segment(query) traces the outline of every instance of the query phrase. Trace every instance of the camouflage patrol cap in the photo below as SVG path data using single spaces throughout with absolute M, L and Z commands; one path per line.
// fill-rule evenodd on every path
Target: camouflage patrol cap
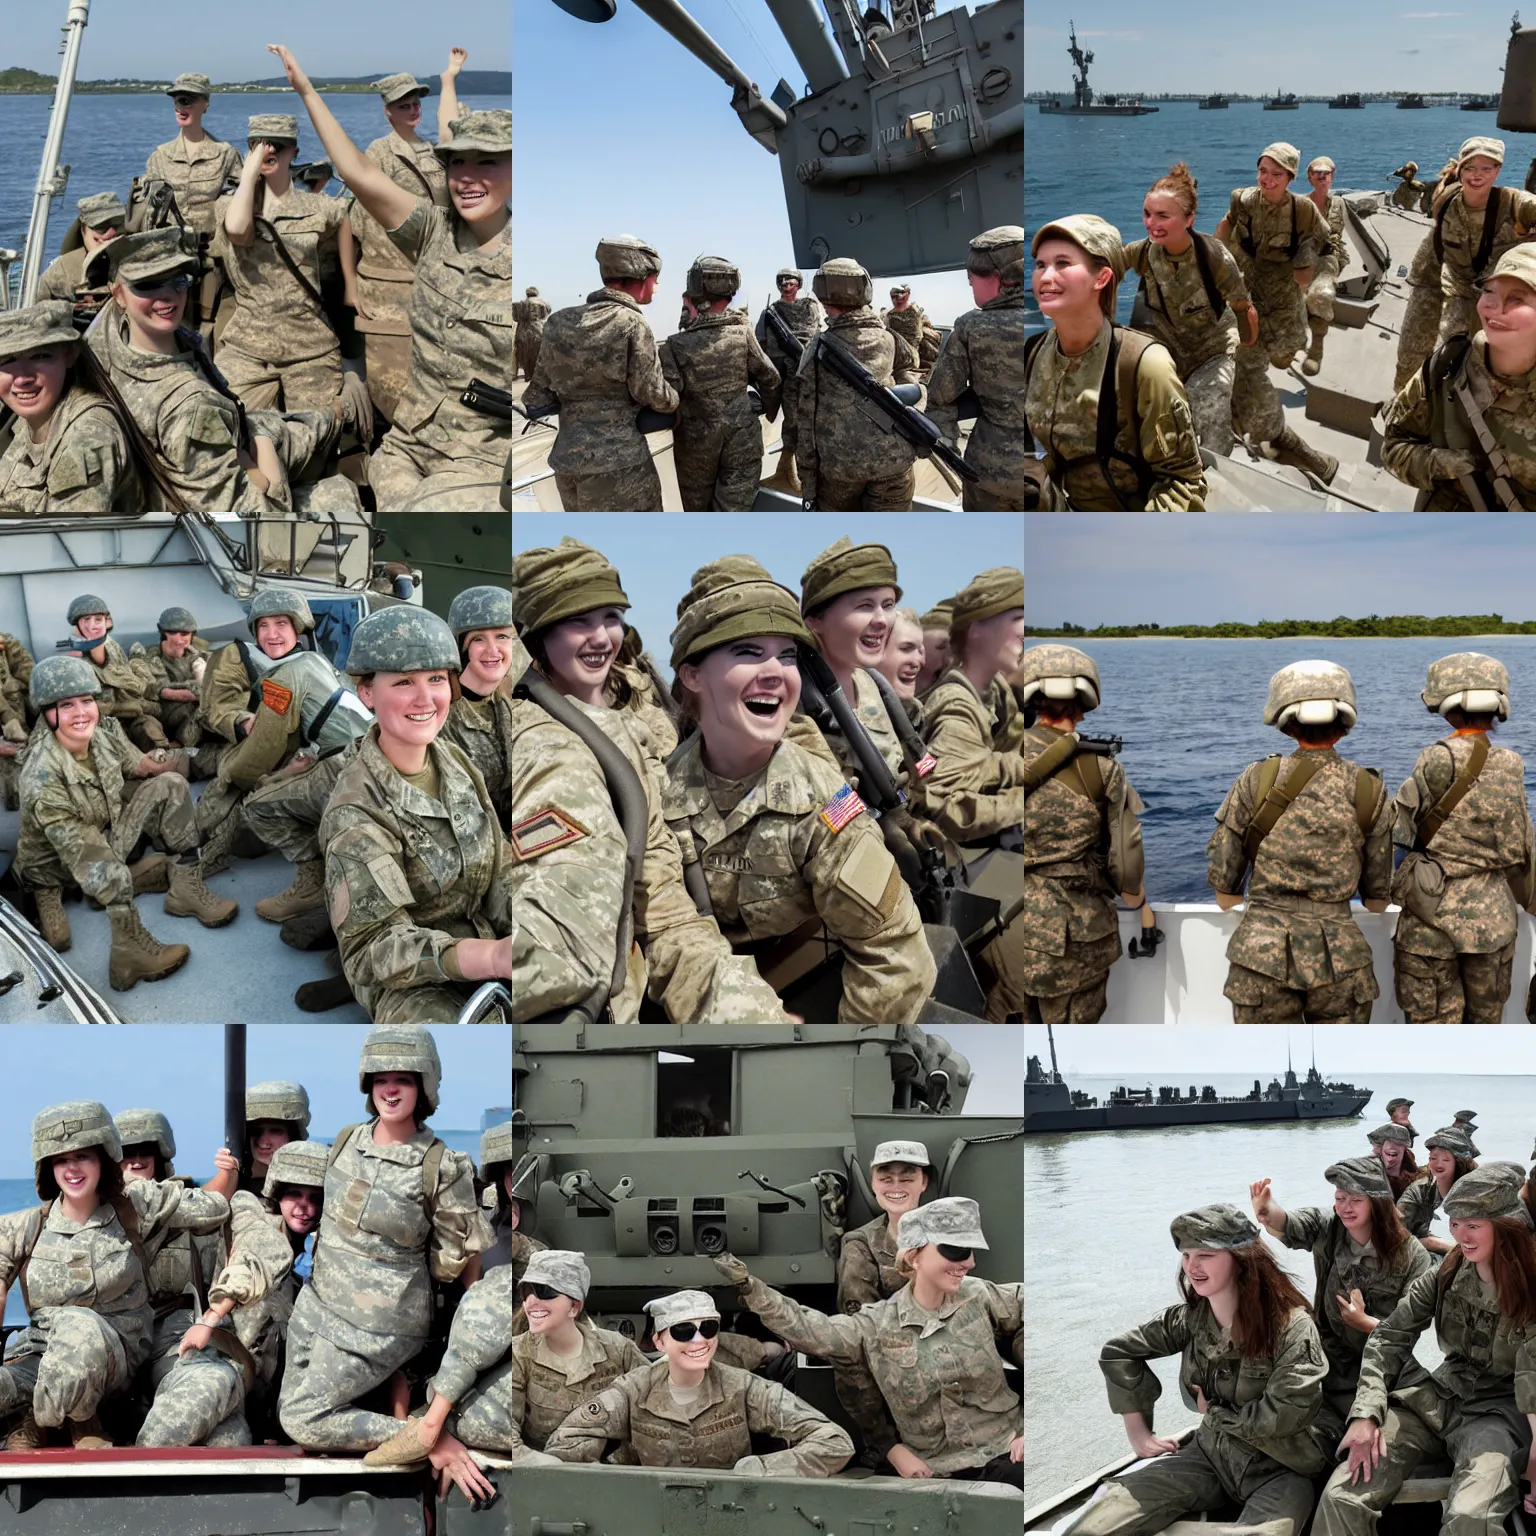
M 103 1155 L 116 1164 L 122 1161 L 122 1147 L 116 1127 L 104 1105 L 94 1101 L 72 1101 L 45 1108 L 32 1122 L 31 1149 L 39 1198 L 49 1198 L 44 1187 L 43 1172 L 51 1159 L 86 1148 L 99 1147 Z
M 510 108 L 470 111 L 448 123 L 448 135 L 434 147 L 437 157 L 444 160 L 454 154 L 469 151 L 510 155 L 512 146 L 512 114 Z
M 120 197 L 114 192 L 102 192 L 77 200 L 77 215 L 81 224 L 94 229 L 114 223 L 120 230 L 128 213 Z
M 165 94 L 173 96 L 179 94 L 191 94 L 211 98 L 212 83 L 208 75 L 196 72 L 183 72 L 165 90 Z
M 714 1318 L 719 1320 L 720 1314 L 712 1298 L 705 1292 L 697 1290 L 683 1290 L 646 1302 L 643 1310 L 651 1315 L 655 1332 L 667 1329 L 676 1323 Z
M 479 1151 L 479 1160 L 482 1177 L 489 1177 L 485 1170 L 498 1165 L 511 1163 L 513 1152 L 512 1123 L 510 1119 L 490 1126 L 483 1131 Z
M 1023 609 L 1025 600 L 1025 579 L 1022 571 L 1013 567 L 1004 566 L 989 569 L 972 578 L 971 582 L 951 599 L 952 613 L 950 628 L 956 630 L 1014 609 Z
M 1390 1142 L 1399 1144 L 1405 1147 L 1410 1146 L 1413 1139 L 1408 1128 L 1395 1122 L 1388 1122 L 1368 1132 L 1367 1137 L 1372 1144 L 1378 1146 Z
M 1476 1111 L 1468 1109 L 1457 1111 L 1453 1113 L 1453 1123 L 1470 1125 L 1476 1118 Z
M 63 656 L 48 656 L 36 663 L 29 684 L 29 700 L 34 711 L 40 711 L 65 699 L 87 695 L 100 696 L 102 689 L 97 670 L 81 657 Z
M 1461 652 L 1438 660 L 1430 664 L 1421 698 L 1428 709 L 1443 715 L 1455 707 L 1475 714 L 1494 713 L 1502 720 L 1509 718 L 1509 674 L 1504 664 L 1491 657 L 1476 652 Z
M 896 564 L 890 550 L 884 545 L 872 543 L 854 545 L 845 534 L 811 560 L 802 575 L 800 612 L 808 613 L 849 592 L 888 586 L 894 588 L 898 603 L 902 595 Z
M 258 621 L 264 617 L 287 616 L 293 621 L 297 632 L 313 631 L 315 625 L 313 615 L 304 596 L 289 589 L 274 588 L 260 591 L 252 601 L 248 613 L 248 628 L 255 637 Z
M 408 73 L 395 73 L 374 82 L 370 88 L 379 92 L 385 104 L 392 104 L 412 96 L 423 97 L 431 94 L 431 86 L 419 83 L 414 76 Z
M 1247 1215 L 1231 1204 L 1215 1203 L 1176 1216 L 1169 1226 L 1176 1247 L 1181 1251 L 1196 1249 L 1216 1249 L 1234 1251 L 1248 1248 L 1259 1241 L 1259 1230 Z
M 1316 156 L 1308 163 L 1307 170 L 1309 174 L 1315 170 L 1331 172 L 1337 170 L 1334 161 L 1326 155 Z
M 1486 287 L 1489 282 L 1498 277 L 1510 277 L 1536 290 L 1536 248 L 1528 244 L 1518 244 L 1501 256 L 1492 270 L 1483 281 L 1481 286 Z
M 1259 154 L 1259 159 L 1270 158 L 1294 176 L 1299 168 L 1299 152 L 1296 147 L 1285 141 L 1276 141 L 1265 147 Z
M 1344 667 L 1324 660 L 1303 660 L 1290 665 L 1273 674 L 1263 715 L 1263 724 L 1282 727 L 1293 719 L 1308 724 L 1342 720 L 1347 729 L 1352 728 L 1357 718 L 1355 694 L 1351 676 Z
M 919 625 L 925 630 L 931 629 L 948 631 L 951 626 L 955 598 L 946 598 L 919 617 Z
M 1410 160 L 1391 174 L 1397 177 L 1410 180 L 1416 178 L 1419 170 L 1418 163 Z
M 284 1080 L 270 1080 L 247 1088 L 245 1098 L 245 1113 L 247 1121 L 266 1120 L 296 1124 L 301 1131 L 307 1130 L 310 1122 L 310 1104 L 307 1092 L 301 1084 Z
M 196 633 L 198 628 L 196 617 L 185 607 L 173 606 L 163 609 L 157 620 L 157 628 L 162 635 L 172 631 Z
M 1474 156 L 1483 156 L 1502 165 L 1505 159 L 1506 147 L 1504 141 L 1490 136 L 1474 135 L 1463 141 L 1457 154 L 1457 161 L 1460 162 Z
M 84 269 L 86 281 L 92 286 L 101 286 L 119 279 L 131 283 L 181 274 L 195 275 L 199 270 L 199 258 L 185 247 L 181 230 L 173 226 L 123 235 L 89 255 Z
M 930 1167 L 931 1163 L 926 1147 L 922 1142 L 901 1140 L 880 1143 L 875 1149 L 870 1165 L 872 1170 L 884 1165 L 894 1163 L 904 1163 L 920 1167 Z
M 489 585 L 470 587 L 458 593 L 450 604 L 448 624 L 458 640 L 471 631 L 502 627 L 511 628 L 514 622 L 513 599 L 511 589 Z
M 414 1072 L 420 1076 L 422 1083 L 421 1097 L 427 1115 L 436 1111 L 441 1077 L 441 1064 L 433 1035 L 423 1027 L 412 1025 L 383 1025 L 372 1028 L 365 1038 L 359 1065 L 359 1088 L 368 1092 L 367 1079 L 371 1074 L 388 1071 Z
M 330 1146 L 322 1142 L 305 1140 L 285 1143 L 275 1151 L 267 1169 L 262 1192 L 266 1198 L 276 1198 L 279 1186 L 288 1185 L 323 1189 L 329 1164 Z
M 546 1249 L 535 1252 L 529 1260 L 519 1285 L 543 1284 L 574 1300 L 585 1301 L 591 1282 L 591 1273 L 582 1253 L 570 1250 Z
M 0 361 L 17 357 L 31 350 L 77 342 L 80 337 L 73 324 L 73 306 L 68 300 L 47 300 L 20 309 L 0 310 Z
M 276 144 L 289 143 L 297 144 L 299 137 L 298 119 L 295 115 L 269 113 L 250 116 L 248 126 L 248 142 L 252 143 L 260 141 Z
M 1067 239 L 1095 258 L 1107 264 L 1117 281 L 1125 275 L 1126 261 L 1119 228 L 1094 214 L 1074 214 L 1053 221 L 1038 228 L 1033 237 L 1030 249 L 1031 256 L 1037 255 L 1042 242 L 1051 237 Z
M 696 300 L 712 301 L 731 298 L 741 286 L 741 275 L 737 266 L 724 257 L 699 255 L 689 269 L 685 290 L 687 296 Z
M 1397 1108 L 1411 1109 L 1415 1101 L 1400 1097 L 1391 1099 L 1386 1104 L 1386 1111 L 1390 1117 Z
M 596 248 L 595 257 L 603 279 L 639 280 L 662 271 L 662 262 L 657 250 L 633 235 L 624 234 L 601 238 Z
M 1518 1164 L 1497 1161 L 1484 1164 L 1466 1174 L 1454 1184 L 1444 1200 L 1443 1209 L 1448 1218 L 1489 1220 L 1524 1215 L 1524 1208 L 1520 1198 L 1520 1190 L 1525 1178 L 1525 1170 Z
M 845 309 L 857 308 L 870 304 L 873 296 L 873 286 L 871 276 L 861 264 L 850 258 L 834 258 L 822 264 L 813 278 L 813 291 L 816 297 L 826 303 Z
M 1343 1159 L 1327 1168 L 1324 1175 L 1326 1181 L 1337 1189 L 1350 1194 L 1374 1198 L 1391 1198 L 1391 1188 L 1380 1160 L 1372 1155 Z
M 347 674 L 357 679 L 379 673 L 407 673 L 443 670 L 458 672 L 464 666 L 457 638 L 444 619 L 428 610 L 405 603 L 370 613 L 353 631 L 346 667 Z
M 173 1130 L 167 1118 L 161 1111 L 150 1109 L 131 1109 L 119 1113 L 114 1120 L 121 1144 L 125 1147 L 153 1143 L 161 1156 L 167 1162 L 167 1177 L 171 1171 L 169 1165 L 176 1152 Z
M 978 275 L 996 273 L 1005 285 L 1022 285 L 1024 277 L 1025 231 L 1021 225 L 1003 225 L 981 232 L 970 241 L 966 261 L 967 270 Z
M 961 1197 L 945 1197 L 905 1213 L 898 1223 L 896 1242 L 898 1250 L 912 1250 L 931 1243 L 985 1250 L 988 1246 L 982 1231 L 979 1207 L 976 1201 Z
M 1452 1153 L 1455 1157 L 1469 1159 L 1479 1157 L 1479 1151 L 1464 1127 L 1454 1125 L 1438 1130 L 1425 1140 L 1426 1151 L 1438 1149 L 1442 1149 Z
M 736 582 L 753 580 L 772 581 L 771 573 L 753 556 L 742 554 L 733 554 L 720 557 L 693 572 L 689 591 L 678 602 L 676 612 L 678 618 L 701 597 Z
M 525 288 L 525 297 L 530 298 L 538 297 L 540 292 L 537 286 L 529 286 Z
M 799 269 L 786 268 L 780 268 L 775 277 L 775 284 L 781 288 L 787 281 L 802 282 L 803 276 Z
M 1076 698 L 1089 711 L 1100 706 L 1101 696 L 1099 673 L 1094 660 L 1076 647 L 1060 645 L 1040 645 L 1025 649 L 1021 665 L 1023 689 L 1022 702 L 1027 708 L 1032 698 L 1060 701 Z
M 620 583 L 619 571 L 597 550 L 567 535 L 555 546 L 526 550 L 513 558 L 513 576 L 515 588 L 514 616 L 521 632 L 526 636 L 576 615 L 611 606 L 627 609 L 632 605 Z
M 789 637 L 806 644 L 815 644 L 803 620 L 794 593 L 774 582 L 760 579 L 733 582 L 702 595 L 685 609 L 671 635 L 671 664 L 674 671 L 685 661 L 695 660 L 705 652 L 730 641 L 760 635 Z

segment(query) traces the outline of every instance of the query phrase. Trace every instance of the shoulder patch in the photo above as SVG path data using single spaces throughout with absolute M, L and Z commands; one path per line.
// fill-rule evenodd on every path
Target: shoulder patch
M 286 715 L 292 704 L 294 695 L 292 690 L 268 678 L 261 681 L 262 702 L 277 715 Z
M 513 825 L 510 831 L 510 839 L 514 855 L 521 861 L 527 861 L 591 835 L 590 830 L 568 814 L 555 808 L 549 808 Z
M 606 1411 L 604 1406 L 600 1399 L 593 1398 L 584 1405 L 582 1412 L 585 1417 L 595 1420 L 605 1417 Z
M 856 817 L 867 809 L 865 804 L 851 786 L 846 785 L 821 809 L 820 818 L 835 835 Z
M 387 854 L 381 854 L 367 861 L 366 868 L 380 892 L 399 908 L 408 908 L 415 904 L 416 898 L 404 873 L 394 859 Z
M 876 912 L 882 920 L 889 919 L 899 901 L 903 883 L 894 859 L 878 837 L 866 837 L 858 841 L 838 871 L 836 883 L 838 889 L 854 897 L 866 907 Z

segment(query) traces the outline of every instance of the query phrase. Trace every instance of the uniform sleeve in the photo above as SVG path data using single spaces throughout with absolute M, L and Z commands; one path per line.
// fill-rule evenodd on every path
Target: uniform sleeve
M 1536 232 L 1536 195 L 1526 190 L 1512 189 L 1514 200 L 1513 212 L 1517 233 L 1523 241 Z
M 627 387 L 632 400 L 639 406 L 665 412 L 676 410 L 680 403 L 679 393 L 664 376 L 657 343 L 646 325 L 637 318 L 631 337 L 627 375 Z
M 1302 1431 L 1316 1419 L 1322 1400 L 1322 1383 L 1329 1366 L 1315 1325 L 1308 1312 L 1299 1308 L 1291 1319 L 1276 1350 L 1263 1394 L 1244 1405 L 1210 1404 L 1204 1419 L 1215 1427 L 1228 1430 L 1250 1444 L 1269 1438 L 1288 1436 Z
M 1142 1326 L 1112 1337 L 1101 1349 L 1099 1363 L 1106 1380 L 1111 1411 L 1123 1415 L 1139 1411 L 1151 1425 L 1155 1402 L 1162 1392 L 1161 1383 L 1145 1362 L 1149 1360 L 1182 1354 L 1189 1341 L 1189 1308 L 1178 1304 Z
M 817 499 L 819 468 L 819 453 L 815 430 L 816 409 L 819 392 L 819 375 L 815 361 L 812 341 L 807 341 L 796 373 L 799 384 L 796 397 L 797 427 L 795 454 L 796 466 L 802 482 L 803 499 L 810 502 Z
M 413 264 L 418 264 L 426 251 L 436 238 L 442 225 L 435 212 L 435 206 L 429 198 L 418 198 L 411 212 L 399 227 L 387 232 L 388 238 Z
M 628 1442 L 630 1431 L 630 1401 L 623 1384 L 630 1378 L 624 1377 L 618 1382 L 573 1410 L 550 1437 L 545 1446 L 545 1454 L 564 1462 L 581 1463 L 599 1462 L 610 1439 Z
M 881 1300 L 878 1263 L 867 1241 L 855 1232 L 844 1235 L 840 1248 L 837 1269 L 837 1300 L 839 1308 L 846 1313 L 856 1313 L 863 1305 Z
M 225 194 L 216 200 L 212 211 L 213 236 L 210 246 L 210 255 L 223 258 L 227 262 L 233 260 L 233 250 L 226 232 L 225 219 L 233 198 L 233 194 Z
M 1143 888 L 1145 877 L 1145 859 L 1140 818 L 1145 806 L 1118 763 L 1112 761 L 1105 776 L 1105 820 L 1108 837 L 1107 872 L 1114 893 L 1132 894 Z
M 1251 766 L 1239 778 L 1228 792 L 1216 814 L 1217 826 L 1208 844 L 1208 882 L 1218 894 L 1242 895 L 1249 867 L 1243 839 L 1254 814 L 1250 776 L 1253 771 Z
M 1517 1411 L 1527 1415 L 1536 1414 L 1536 1342 L 1530 1325 L 1526 1325 L 1516 1351 L 1514 1370 L 1514 1394 Z
M 683 390 L 683 377 L 671 344 L 671 337 L 659 343 L 658 356 L 663 377 L 667 386 L 681 397 Z
M 5 640 L 6 659 L 12 673 L 23 686 L 29 684 L 35 663 L 31 654 L 15 636 L 7 636 Z
M 467 1290 L 459 1304 L 452 1321 L 447 1347 L 430 1386 L 435 1394 L 457 1404 L 473 1386 L 478 1376 L 500 1362 L 511 1348 L 514 1301 L 510 1267 L 491 1271 Z
M 198 719 L 230 744 L 238 742 L 235 720 L 248 709 L 251 689 L 237 644 L 230 642 L 214 653 L 206 670 Z
M 779 411 L 782 401 L 783 381 L 778 371 L 750 329 L 746 329 L 749 380 L 757 389 L 763 404 L 763 412 L 766 419 L 772 421 Z
M 1438 1273 L 1438 1267 L 1421 1275 L 1408 1287 L 1392 1312 L 1366 1339 L 1354 1401 L 1348 1419 L 1370 1419 L 1379 1425 L 1385 1422 L 1388 1391 L 1413 1353 L 1414 1344 L 1433 1320 L 1437 1301 Z
M 1145 350 L 1137 374 L 1137 407 L 1140 424 L 1140 454 L 1152 468 L 1154 479 L 1147 500 L 1148 511 L 1204 511 L 1207 487 L 1186 393 L 1170 353 L 1156 342 Z
M 945 832 L 959 843 L 977 842 L 1023 823 L 1025 795 L 1020 754 L 998 752 L 980 731 L 977 716 L 968 698 L 958 696 L 958 687 L 940 701 L 936 716 L 929 723 L 928 746 L 937 763 L 923 783 L 924 806 Z
M 123 433 L 115 418 L 104 410 L 92 410 L 70 423 L 48 462 L 48 498 L 50 511 L 57 509 L 78 513 L 110 513 L 121 496 L 125 483 L 136 483 Z
M 1434 447 L 1431 437 L 1431 414 L 1421 369 L 1415 371 L 1387 408 L 1383 430 L 1382 463 L 1389 473 L 1402 482 L 1423 489 L 1432 488 L 1435 478 L 1432 471 Z
M 238 1308 L 252 1305 L 276 1291 L 292 1272 L 294 1255 L 281 1224 L 281 1217 L 274 1218 L 253 1194 L 238 1190 L 231 1200 L 231 1242 L 228 1260 L 207 1289 L 210 1303 L 228 1300 Z
M 126 1191 L 138 1212 L 141 1236 L 147 1240 L 159 1232 L 187 1231 L 198 1234 L 214 1233 L 230 1219 L 230 1202 L 222 1195 L 212 1190 L 186 1186 L 175 1180 L 136 1179 L 127 1184 Z
M 989 1282 L 982 1282 L 987 1288 L 988 1307 L 999 1341 L 1004 1345 L 1013 1361 L 1022 1371 L 1023 1331 L 1023 1286 L 1021 1282 L 1001 1285 Z
M 510 1445 L 506 1454 L 514 1466 L 559 1465 L 561 1459 L 527 1445 L 522 1436 L 522 1429 L 527 1413 L 527 1397 L 528 1363 L 521 1350 L 513 1349 L 510 1359 L 509 1385 L 510 1401 Z
M 1238 262 L 1228 249 L 1218 243 L 1214 243 L 1212 249 L 1220 259 L 1214 274 L 1219 289 L 1235 312 L 1250 307 L 1252 302 Z
M 752 1276 L 739 1289 L 744 1304 L 757 1314 L 771 1331 L 799 1350 L 841 1363 L 855 1364 L 865 1360 L 864 1342 L 872 1326 L 869 1313 L 829 1316 L 799 1303 Z
M 35 779 L 27 781 L 32 791 L 24 795 L 25 817 L 46 837 L 55 854 L 85 894 L 108 906 L 126 899 L 131 892 L 126 867 L 99 830 L 81 819 L 63 780 L 51 771 L 39 788 Z
M 734 1471 L 748 1475 L 795 1477 L 830 1477 L 842 1469 L 853 1456 L 853 1443 L 846 1431 L 778 1383 L 751 1375 L 747 1381 L 745 1400 L 749 1433 L 769 1435 L 788 1442 L 788 1449 L 759 1456 L 752 1454 L 737 1461 Z
M 32 1247 L 41 1229 L 40 1206 L 34 1205 L 0 1217 L 0 1294 L 8 1291 L 29 1249 L 29 1228 L 36 1222 L 38 1232 L 32 1236 Z
M 962 314 L 942 342 L 927 383 L 927 413 L 944 436 L 953 443 L 958 433 L 958 400 L 970 381 L 970 362 Z
M 486 1251 L 494 1242 L 494 1235 L 475 1195 L 473 1163 L 466 1154 L 447 1149 L 444 1153 L 439 1171 L 437 1192 L 432 1211 L 432 1235 L 429 1241 L 429 1269 L 434 1279 L 445 1282 L 457 1279 L 473 1256 Z
M 1380 782 L 1377 789 L 1378 796 L 1374 816 L 1364 841 L 1359 892 L 1363 899 L 1385 899 L 1390 896 L 1394 866 L 1392 838 L 1394 817 L 1392 796 Z
M 1283 1230 L 1279 1239 L 1287 1248 L 1302 1250 L 1312 1249 L 1326 1229 L 1332 1215 L 1312 1206 L 1287 1211 Z
M 42 274 L 38 282 L 34 302 L 73 300 L 75 293 L 75 283 L 71 281 L 66 263 L 62 257 L 52 262 Z
M 1331 230 L 1328 222 L 1308 195 L 1292 193 L 1301 212 L 1298 221 L 1298 249 L 1291 263 L 1294 271 L 1316 266 L 1328 249 L 1331 241 Z
M 545 411 L 558 408 L 559 400 L 552 387 L 548 374 L 549 359 L 555 354 L 549 345 L 546 332 L 546 343 L 541 346 L 532 378 L 527 383 L 522 402 L 524 409 L 530 412 Z

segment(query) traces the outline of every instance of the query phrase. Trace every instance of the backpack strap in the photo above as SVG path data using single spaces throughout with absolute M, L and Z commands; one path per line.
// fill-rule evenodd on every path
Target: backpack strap
M 1424 851 L 1446 822 L 1456 807 L 1476 782 L 1486 764 L 1490 751 L 1486 736 L 1479 734 L 1474 739 L 1468 759 L 1457 774 L 1452 784 L 1434 805 L 1416 821 L 1415 851 Z
M 113 1197 L 112 1205 L 141 1269 L 147 1292 L 149 1283 L 151 1265 L 142 1240 L 137 1209 L 126 1192 Z
M 1363 838 L 1368 838 L 1383 791 L 1381 775 L 1375 770 L 1361 767 L 1357 775 L 1355 789 L 1355 809 L 1356 819 Z
M 1432 246 L 1437 263 L 1443 263 L 1444 259 L 1443 226 L 1449 207 L 1461 194 L 1459 184 L 1434 202 L 1433 215 Z
M 438 1182 L 441 1165 L 447 1144 L 435 1136 L 426 1153 L 423 1164 L 423 1190 L 425 1205 L 429 1219 L 434 1216 L 437 1202 Z
M 1155 477 L 1151 467 L 1139 453 L 1141 421 L 1137 409 L 1137 379 L 1142 358 L 1154 339 L 1138 331 L 1113 325 L 1102 381 L 1096 423 L 1095 457 L 1106 484 L 1123 510 L 1124 506 L 1110 472 L 1111 463 L 1118 462 L 1128 467 L 1136 477 L 1139 500 L 1145 501 Z M 1134 447 L 1128 452 L 1119 450 L 1115 444 L 1123 428 Z M 1057 472 L 1064 477 L 1067 466 Z
M 17 1280 L 25 1309 L 30 1320 L 34 1315 L 30 1300 L 27 1279 L 30 1260 L 54 1201 L 50 1199 L 35 1208 L 30 1215 L 23 1241 L 23 1256 L 17 1272 Z
M 1501 222 L 1506 205 L 1504 201 L 1505 188 L 1495 185 L 1485 212 L 1481 234 L 1473 262 L 1473 282 L 1481 281 L 1489 262 L 1498 226 Z
M 1215 316 L 1219 319 L 1228 305 L 1228 300 L 1222 292 L 1215 276 L 1215 268 L 1219 258 L 1213 238 L 1198 232 L 1192 232 L 1196 262 L 1207 298 Z
M 1039 351 L 1049 335 L 1049 331 L 1041 331 L 1027 338 L 1025 344 L 1023 358 L 1023 387 L 1020 398 L 1027 398 L 1028 383 L 1033 363 Z M 1029 425 L 1026 418 L 1025 427 L 1026 433 L 1030 433 Z
M 1288 247 L 1288 256 L 1293 262 L 1299 249 L 1300 237 L 1298 223 L 1298 204 L 1305 195 L 1293 192 L 1290 195 L 1290 235 Z
M 1026 798 L 1063 770 L 1077 755 L 1079 748 L 1077 738 L 1069 734 L 1056 739 L 1024 767 L 1023 784 Z
M 1300 793 L 1324 765 L 1318 755 L 1290 759 L 1296 764 L 1283 786 L 1279 782 L 1279 771 L 1282 760 L 1278 755 L 1267 758 L 1261 768 L 1257 789 L 1261 792 L 1257 811 L 1244 836 L 1244 851 L 1250 863 L 1255 862 L 1259 847 Z

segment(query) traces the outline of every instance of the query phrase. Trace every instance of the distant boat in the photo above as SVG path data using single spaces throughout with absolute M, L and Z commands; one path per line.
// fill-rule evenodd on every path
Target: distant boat
M 1397 103 L 1398 109 L 1426 109 L 1428 105 L 1421 93 L 1409 93 L 1401 98 Z
M 1200 110 L 1229 109 L 1230 103 L 1223 95 L 1215 94 L 1199 100 L 1198 106 Z
M 1363 103 L 1361 97 L 1358 93 L 1343 93 L 1329 100 L 1328 105 L 1330 109 L 1363 109 Z
M 1299 108 L 1298 98 L 1292 93 L 1283 93 L 1265 102 L 1263 110 L 1268 111 L 1295 110 Z
M 1069 54 L 1074 64 L 1074 98 L 1071 104 L 1052 99 L 1038 103 L 1041 114 L 1124 116 L 1145 115 L 1159 111 L 1159 107 L 1143 105 L 1139 98 L 1109 94 L 1096 95 L 1088 83 L 1088 68 L 1094 58 L 1093 51 L 1080 49 L 1075 34 L 1075 24 L 1071 24 Z
M 1495 95 L 1473 95 L 1461 103 L 1460 109 L 1464 111 L 1492 111 L 1497 109 L 1499 105 L 1499 98 Z

